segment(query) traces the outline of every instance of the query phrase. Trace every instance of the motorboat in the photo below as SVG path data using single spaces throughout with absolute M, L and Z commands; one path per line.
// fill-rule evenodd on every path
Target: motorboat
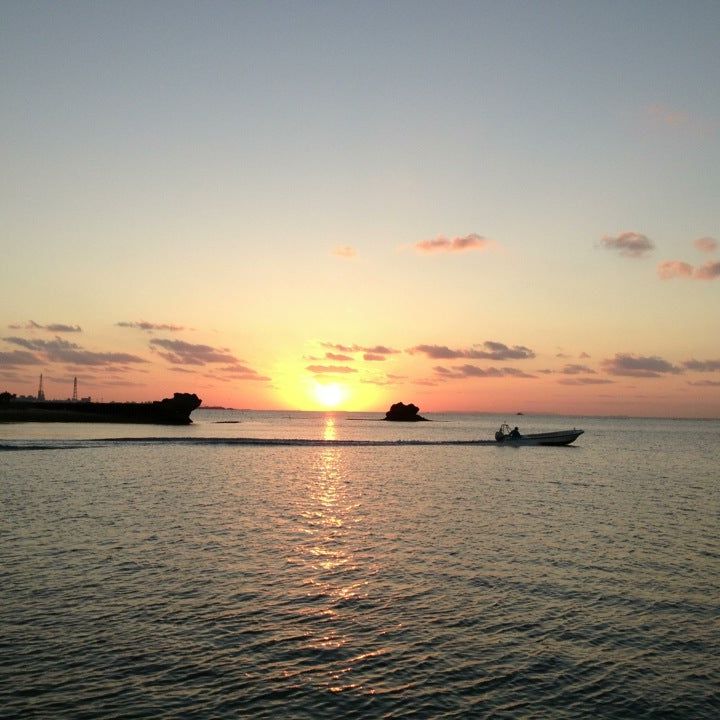
M 584 431 L 581 429 L 563 430 L 543 433 L 521 434 L 516 426 L 512 431 L 507 423 L 503 423 L 500 428 L 495 434 L 495 439 L 498 443 L 515 446 L 522 445 L 562 446 L 572 444 Z

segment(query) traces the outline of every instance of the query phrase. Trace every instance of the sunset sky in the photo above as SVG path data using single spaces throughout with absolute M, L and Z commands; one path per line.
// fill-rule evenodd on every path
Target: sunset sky
M 43 372 L 47 397 L 69 397 L 77 375 L 80 393 L 99 399 L 155 399 L 179 391 L 197 392 L 206 404 L 248 408 L 383 410 L 400 399 L 424 410 L 719 417 L 720 402 L 720 2 L 168 2 L 63 3 L 22 0 L 0 7 L 0 126 L 2 149 L 0 208 L 0 390 L 33 395 Z

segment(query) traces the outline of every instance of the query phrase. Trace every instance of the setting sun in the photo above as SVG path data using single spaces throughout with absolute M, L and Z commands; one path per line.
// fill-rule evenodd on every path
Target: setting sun
M 314 391 L 315 397 L 318 403 L 326 407 L 335 407 L 345 400 L 349 394 L 347 388 L 337 383 L 333 383 L 325 384 L 317 383 Z

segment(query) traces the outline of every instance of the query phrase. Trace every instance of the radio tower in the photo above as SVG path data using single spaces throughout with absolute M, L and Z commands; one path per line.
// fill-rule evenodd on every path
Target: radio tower
M 74 377 L 73 391 L 72 400 L 73 401 L 77 402 L 78 400 L 77 387 L 77 377 Z
M 42 401 L 46 400 L 45 399 L 45 395 L 43 387 L 43 376 L 44 375 L 40 374 L 39 384 L 37 396 L 37 400 Z

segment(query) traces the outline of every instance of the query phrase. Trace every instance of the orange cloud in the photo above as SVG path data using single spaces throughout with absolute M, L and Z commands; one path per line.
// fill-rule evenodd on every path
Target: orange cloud
M 314 365 L 310 365 L 305 368 L 310 372 L 316 374 L 331 374 L 335 373 L 339 374 L 356 373 L 356 369 L 346 366 L 336 366 Z
M 720 262 L 715 262 L 709 261 L 695 269 L 693 276 L 695 279 L 704 280 L 712 280 L 720 277 Z
M 657 271 L 660 278 L 666 280 L 677 278 L 682 278 L 698 280 L 713 280 L 720 277 L 720 262 L 714 261 L 708 261 L 701 266 L 695 267 L 686 262 L 675 260 L 661 262 L 658 266 Z
M 138 363 L 146 363 L 147 360 L 132 354 L 116 352 L 99 352 L 86 350 L 77 344 L 69 342 L 58 337 L 50 341 L 38 339 L 28 339 L 16 337 L 7 337 L 3 339 L 8 343 L 20 346 L 32 351 L 41 353 L 47 361 L 54 362 L 71 363 L 78 366 L 123 365 Z
M 612 384 L 614 381 L 605 378 L 585 377 L 576 377 L 574 378 L 564 378 L 557 381 L 561 384 L 578 386 L 581 385 L 589 385 Z
M 496 367 L 482 368 L 468 364 L 450 368 L 436 365 L 433 369 L 438 376 L 442 379 L 457 379 L 475 377 L 495 377 L 535 378 L 535 376 L 528 374 L 521 370 L 512 367 L 506 368 L 494 368 Z
M 42 361 L 31 352 L 18 350 L 14 350 L 9 352 L 0 352 L 0 366 L 6 366 L 31 365 L 40 364 Z
M 59 333 L 69 333 L 82 332 L 80 325 L 70 325 L 58 323 L 53 323 L 46 325 L 42 325 L 32 320 L 31 320 L 23 325 L 21 324 L 15 324 L 7 326 L 11 329 L 28 329 L 32 330 L 36 329 Z
M 623 256 L 637 258 L 642 257 L 651 252 L 654 248 L 653 242 L 646 236 L 642 234 L 634 232 L 624 232 L 617 236 L 604 236 L 601 240 L 601 245 L 607 249 L 616 250 Z
M 151 339 L 150 343 L 151 349 L 163 348 L 157 352 L 170 363 L 180 365 L 203 365 L 207 363 L 224 363 L 237 364 L 238 360 L 225 348 L 220 349 L 201 344 L 194 344 L 179 340 L 159 339 Z
M 489 240 L 477 234 L 473 233 L 463 237 L 455 237 L 451 239 L 441 236 L 434 239 L 420 241 L 414 245 L 417 252 L 424 254 L 461 252 L 475 250 L 485 250 L 489 245 Z
M 360 352 L 381 355 L 397 354 L 401 351 L 382 345 L 370 346 L 363 346 L 355 344 L 351 345 L 346 345 L 338 343 L 325 342 L 321 342 L 320 345 L 325 348 L 332 350 L 336 350 L 342 353 L 356 353 Z
M 534 351 L 524 346 L 518 346 L 510 347 L 502 343 L 494 341 L 486 341 L 481 345 L 476 345 L 468 349 L 452 349 L 446 346 L 421 344 L 407 350 L 409 354 L 422 353 L 432 359 L 486 359 L 500 361 L 511 359 L 530 359 L 535 357 Z M 476 349 L 480 347 L 485 349 Z
M 350 246 L 337 246 L 333 249 L 332 253 L 334 256 L 342 258 L 349 259 L 356 257 L 357 253 L 355 249 Z
M 602 364 L 605 370 L 612 375 L 627 376 L 642 378 L 657 378 L 667 374 L 677 374 L 683 372 L 682 369 L 657 356 L 637 356 L 626 353 L 616 353 L 615 357 L 603 360 Z
M 693 358 L 682 363 L 683 367 L 689 370 L 701 372 L 709 372 L 720 371 L 720 359 L 716 359 L 703 361 L 697 360 Z
M 679 127 L 688 125 L 690 122 L 690 115 L 685 112 L 672 109 L 662 105 L 653 105 L 648 108 L 648 113 L 652 118 L 661 123 L 670 127 Z
M 657 272 L 661 279 L 665 280 L 682 277 L 692 277 L 693 273 L 693 267 L 688 263 L 676 260 L 664 261 L 658 265 Z
M 706 236 L 697 239 L 694 241 L 694 245 L 698 250 L 702 252 L 711 253 L 715 251 L 718 247 L 718 241 L 711 237 Z
M 129 322 L 125 321 L 122 321 L 115 324 L 119 327 L 139 329 L 147 332 L 158 331 L 166 331 L 175 332 L 185 330 L 184 326 L 161 323 L 153 323 L 146 321 Z

